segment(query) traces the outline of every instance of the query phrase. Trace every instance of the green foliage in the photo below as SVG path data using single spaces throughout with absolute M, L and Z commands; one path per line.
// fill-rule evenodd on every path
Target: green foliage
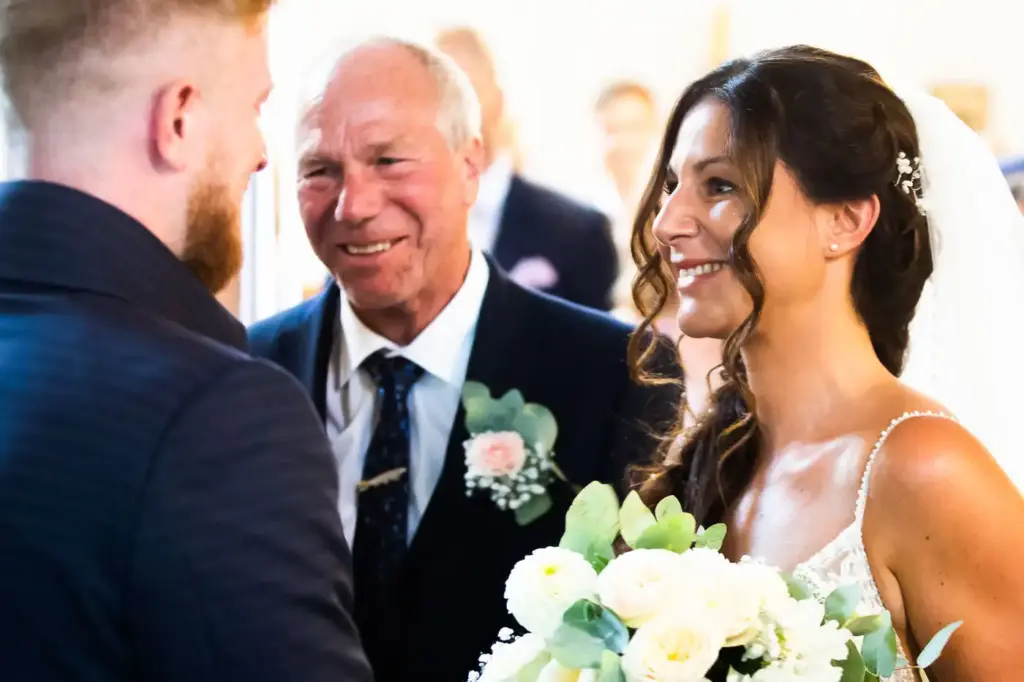
M 557 423 L 552 413 L 544 406 L 533 403 L 526 403 L 520 391 L 514 389 L 497 399 L 492 397 L 488 388 L 480 382 L 467 381 L 463 387 L 462 400 L 466 415 L 466 427 L 472 436 L 485 432 L 511 431 L 520 434 L 527 446 L 545 454 L 553 450 L 557 438 L 558 430 Z
M 563 622 L 548 641 L 548 648 L 553 656 L 562 666 L 572 669 L 599 668 L 604 664 L 606 652 L 621 655 L 629 641 L 629 630 L 613 612 L 589 600 L 580 600 L 568 609 L 563 616 Z
M 922 650 L 917 662 L 918 667 L 922 668 L 926 668 L 933 664 L 939 657 L 952 635 L 963 623 L 963 621 L 957 621 L 946 626 L 939 631 L 928 643 Z
M 517 524 L 521 526 L 525 526 L 542 516 L 550 510 L 553 504 L 551 497 L 547 493 L 543 493 L 530 498 L 527 502 L 515 509 L 514 514 Z

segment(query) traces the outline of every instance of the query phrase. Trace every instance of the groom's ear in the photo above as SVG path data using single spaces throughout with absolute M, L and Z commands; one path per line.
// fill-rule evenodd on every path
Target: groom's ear
M 828 219 L 822 232 L 823 250 L 828 256 L 833 257 L 856 251 L 875 227 L 880 213 L 880 203 L 876 194 L 871 197 L 834 204 L 827 207 Z

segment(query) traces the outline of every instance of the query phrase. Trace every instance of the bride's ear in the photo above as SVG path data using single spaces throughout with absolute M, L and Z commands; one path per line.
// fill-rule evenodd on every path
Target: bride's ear
M 880 211 L 880 203 L 878 197 L 873 194 L 870 198 L 854 200 L 831 205 L 829 209 L 829 219 L 825 228 L 822 232 L 823 250 L 829 258 L 846 254 L 858 249 L 873 229 L 878 219 Z

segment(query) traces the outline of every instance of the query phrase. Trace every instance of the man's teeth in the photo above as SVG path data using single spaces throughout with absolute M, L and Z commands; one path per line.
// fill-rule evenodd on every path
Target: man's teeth
M 722 269 L 724 264 L 719 262 L 703 264 L 689 268 L 681 269 L 679 273 L 680 278 L 687 277 L 693 277 L 718 271 Z
M 383 252 L 388 250 L 393 246 L 394 242 L 390 241 L 385 241 L 367 245 L 346 245 L 345 248 L 348 253 L 355 255 L 365 255 Z

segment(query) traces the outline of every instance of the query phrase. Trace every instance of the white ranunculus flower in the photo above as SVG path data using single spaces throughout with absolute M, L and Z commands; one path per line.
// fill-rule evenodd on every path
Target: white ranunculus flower
M 528 667 L 545 665 L 551 658 L 545 647 L 544 639 L 534 634 L 526 634 L 510 642 L 498 642 L 492 648 L 492 653 L 486 657 L 486 664 L 476 682 L 515 682 L 521 673 Z
M 556 660 L 552 660 L 543 668 L 536 682 L 598 682 L 598 671 L 594 669 L 577 670 L 566 668 L 559 664 Z
M 840 682 L 842 674 L 841 669 L 833 666 L 832 662 L 844 660 L 848 654 L 847 643 L 853 635 L 832 621 L 823 624 L 824 606 L 815 600 L 796 600 L 788 598 L 783 602 L 773 605 L 767 610 L 771 621 L 768 631 L 760 635 L 748 653 L 755 648 L 766 653 L 771 662 L 767 667 L 748 677 L 739 678 L 741 682 Z
M 696 548 L 681 554 L 682 565 L 681 588 L 672 594 L 673 607 L 683 613 L 709 611 L 723 627 L 727 646 L 743 646 L 753 641 L 763 629 L 761 614 L 765 594 L 771 594 L 774 600 L 776 586 L 769 578 L 753 568 L 742 567 L 729 561 L 717 551 L 705 548 Z M 783 581 L 782 590 L 786 589 Z
M 542 637 L 549 637 L 558 628 L 567 609 L 581 599 L 595 599 L 596 593 L 597 573 L 581 554 L 566 549 L 555 547 L 545 547 L 537 550 L 514 566 L 506 583 L 505 596 L 509 611 L 525 629 Z
M 704 616 L 695 613 L 690 617 L 670 614 L 656 619 L 639 628 L 627 646 L 623 656 L 623 669 L 627 682 L 704 682 L 708 671 L 717 660 L 726 639 L 718 624 L 709 614 Z
M 617 557 L 602 571 L 597 580 L 597 591 L 602 605 L 612 610 L 629 628 L 637 628 L 653 619 L 671 606 L 670 596 L 688 588 L 687 584 L 681 580 L 682 574 L 681 556 L 674 552 L 662 549 L 641 549 L 631 551 Z

